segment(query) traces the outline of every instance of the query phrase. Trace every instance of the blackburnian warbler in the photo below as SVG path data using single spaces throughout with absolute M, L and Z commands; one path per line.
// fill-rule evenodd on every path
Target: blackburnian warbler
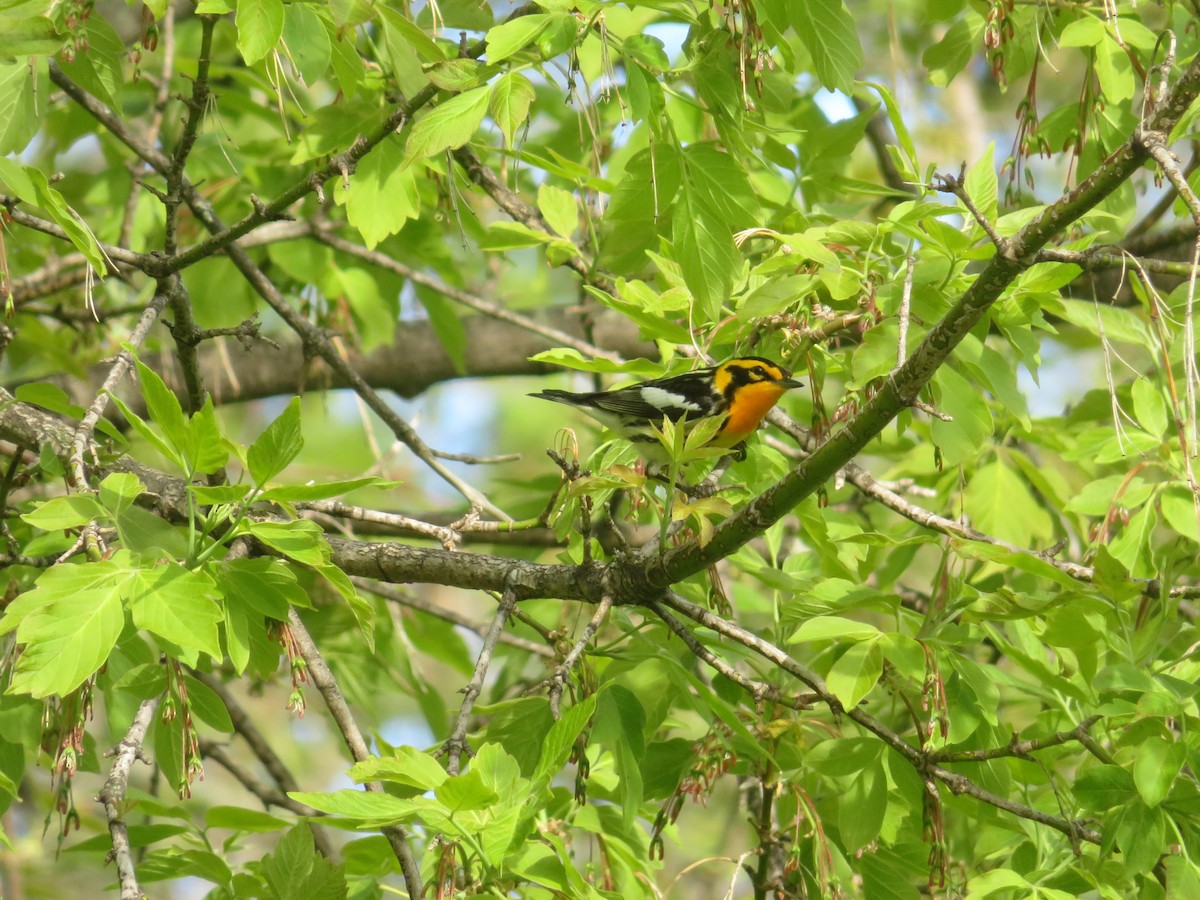
M 661 426 L 664 417 L 674 422 L 684 419 L 691 426 L 700 420 L 721 417 L 724 421 L 708 445 L 731 449 L 756 430 L 763 418 L 787 391 L 803 383 L 792 378 L 789 370 L 764 358 L 738 357 L 718 365 L 609 391 L 577 393 L 551 389 L 529 395 L 576 407 L 635 444 L 641 454 L 652 462 L 660 461 L 665 451 L 651 426 Z

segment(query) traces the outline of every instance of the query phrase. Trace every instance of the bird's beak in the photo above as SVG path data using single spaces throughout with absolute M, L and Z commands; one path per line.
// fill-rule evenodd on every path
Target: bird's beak
M 800 380 L 788 377 L 788 378 L 781 379 L 775 383 L 785 389 L 791 389 L 801 387 L 804 383 Z

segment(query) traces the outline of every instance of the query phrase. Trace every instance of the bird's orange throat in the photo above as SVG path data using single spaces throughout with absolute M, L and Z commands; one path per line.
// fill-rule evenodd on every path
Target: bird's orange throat
M 730 445 L 737 443 L 753 432 L 770 409 L 775 406 L 786 390 L 775 383 L 761 382 L 742 386 L 737 390 L 736 401 L 730 410 L 727 421 L 719 436 L 720 443 Z

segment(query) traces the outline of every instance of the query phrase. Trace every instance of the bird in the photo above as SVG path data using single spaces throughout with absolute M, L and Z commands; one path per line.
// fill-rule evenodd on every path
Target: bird
M 743 356 L 719 364 L 678 375 L 651 380 L 614 390 L 578 393 L 554 389 L 542 390 L 529 396 L 561 403 L 577 408 L 635 444 L 640 454 L 650 462 L 663 462 L 666 451 L 654 429 L 661 427 L 664 417 L 676 423 L 685 418 L 690 426 L 703 419 L 721 417 L 723 422 L 707 445 L 722 448 L 734 448 L 756 430 L 764 417 L 786 392 L 804 383 L 792 377 L 789 369 L 763 357 Z

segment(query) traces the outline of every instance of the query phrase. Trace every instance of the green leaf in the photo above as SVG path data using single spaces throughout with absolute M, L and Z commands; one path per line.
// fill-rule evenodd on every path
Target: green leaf
M 1142 428 L 1152 435 L 1162 437 L 1166 432 L 1168 425 L 1168 413 L 1166 401 L 1161 390 L 1156 383 L 1142 375 L 1134 381 L 1131 391 L 1135 416 Z
M 963 496 L 963 506 L 975 528 L 991 536 L 1022 546 L 1040 546 L 1049 543 L 1054 533 L 1053 524 L 1049 514 L 1031 495 L 1024 480 L 1003 460 L 998 459 L 977 470 L 970 478 Z
M 864 58 L 853 18 L 841 0 L 808 0 L 788 4 L 793 28 L 812 56 L 815 74 L 822 85 L 831 90 L 851 91 L 855 72 L 864 66 Z
M 985 898 L 1001 891 L 1006 891 L 1005 896 L 1027 896 L 1032 895 L 1029 882 L 1023 877 L 1010 869 L 1001 868 L 989 871 L 981 875 L 971 878 L 968 884 L 968 896 L 973 897 Z M 1009 894 L 1010 891 L 1016 891 L 1016 894 Z
M 937 387 L 936 404 L 938 410 L 951 416 L 953 421 L 934 419 L 930 425 L 933 441 L 941 448 L 945 465 L 952 466 L 976 457 L 980 449 L 991 436 L 994 425 L 991 414 L 979 391 L 951 367 L 942 366 L 933 380 Z
M 1187 746 L 1182 742 L 1176 741 L 1164 734 L 1152 737 L 1139 743 L 1133 766 L 1133 780 L 1141 799 L 1149 808 L 1156 808 L 1167 796 L 1185 760 Z
M 251 485 L 241 484 L 206 486 L 208 485 L 188 484 L 187 489 L 194 497 L 197 503 L 204 505 L 222 505 L 238 503 L 246 497 L 253 489 Z
M 287 792 L 290 798 L 325 813 L 341 816 L 357 821 L 384 824 L 398 822 L 412 814 L 413 807 L 405 801 L 385 794 L 346 789 L 330 793 L 314 792 Z
M 159 696 L 167 689 L 167 682 L 165 669 L 163 665 L 158 663 L 145 663 L 133 667 L 118 679 L 113 685 L 113 689 L 122 693 L 128 693 L 140 701 Z
M 760 225 L 762 216 L 759 201 L 744 166 L 729 153 L 722 151 L 714 143 L 695 143 L 686 148 L 683 155 L 687 180 L 697 196 L 731 234 Z M 822 246 L 835 266 L 839 265 L 837 257 Z
M 221 733 L 232 734 L 234 729 L 229 713 L 219 695 L 209 686 L 189 675 L 185 675 L 185 682 L 187 689 L 188 701 L 192 711 L 199 720 Z
M 159 427 L 167 443 L 174 452 L 173 458 L 186 465 L 189 433 L 186 420 L 178 398 L 155 371 L 143 364 L 140 360 L 136 360 L 140 390 L 145 403 L 149 420 Z
M 205 829 L 224 828 L 244 832 L 264 833 L 290 827 L 293 823 L 261 811 L 232 806 L 212 806 L 204 812 Z
M 861 738 L 834 738 L 821 741 L 805 753 L 804 763 L 820 774 L 833 777 L 854 776 L 863 771 L 872 768 L 881 757 L 884 747 L 877 739 Z
M 971 200 L 977 210 L 987 222 L 995 223 L 998 209 L 998 182 L 994 160 L 995 142 L 989 144 L 981 157 L 971 168 L 967 174 L 964 187 L 967 195 Z
M 546 14 L 534 14 L 519 17 L 495 26 L 488 31 L 486 52 L 489 63 L 497 63 L 509 57 L 535 41 L 540 34 L 546 29 L 553 16 Z
M 109 513 L 115 517 L 127 510 L 146 489 L 145 486 L 137 476 L 130 473 L 112 473 L 104 478 L 99 485 L 99 501 Z
M 1131 774 L 1123 768 L 1113 765 L 1101 765 L 1085 769 L 1076 779 L 1073 789 L 1076 798 L 1083 808 L 1095 812 L 1102 812 L 1136 799 L 1137 792 L 1134 780 Z
M 789 643 L 797 643 L 835 639 L 866 640 L 874 639 L 880 635 L 879 630 L 871 625 L 836 616 L 816 616 L 802 623 L 793 633 L 789 639 Z
M 719 319 L 742 261 L 727 226 L 719 221 L 695 192 L 686 187 L 681 193 L 673 214 L 672 238 L 684 279 L 695 300 L 696 319 L 701 322 L 712 322 Z
M 310 520 L 297 520 L 290 522 L 252 522 L 247 525 L 247 530 L 255 537 L 273 549 L 298 562 L 315 567 L 323 566 L 328 563 L 330 552 L 327 544 L 323 541 L 320 526 Z
M 537 201 L 539 209 L 552 229 L 562 237 L 570 239 L 578 224 L 579 213 L 574 194 L 543 182 L 538 188 Z
M 359 784 L 371 781 L 385 781 L 411 786 L 423 791 L 438 788 L 449 777 L 443 766 L 429 755 L 409 746 L 394 747 L 392 757 L 373 757 L 356 764 L 348 771 L 349 777 Z
M 444 90 L 459 92 L 480 86 L 496 74 L 496 68 L 483 64 L 476 60 L 468 58 L 457 58 L 438 61 L 423 67 L 424 74 L 438 87 Z
M 881 760 L 857 773 L 850 781 L 848 789 L 840 796 L 838 807 L 838 826 L 843 846 L 849 851 L 857 851 L 878 838 L 888 809 L 888 779 Z
M 655 74 L 663 72 L 670 68 L 670 62 L 665 51 L 665 46 L 662 40 L 652 35 L 646 34 L 635 34 L 626 38 L 623 43 L 623 52 L 625 56 Z
M 1200 542 L 1200 529 L 1195 500 L 1190 490 L 1185 487 L 1172 485 L 1160 494 L 1159 501 L 1163 519 L 1173 530 L 1195 542 Z
M 49 578 L 44 575 L 34 593 L 41 591 L 43 600 L 50 600 L 41 609 L 24 617 L 17 629 L 16 641 L 25 646 L 17 660 L 9 690 L 16 693 L 26 693 L 36 698 L 67 694 L 98 670 L 107 659 L 124 627 L 125 617 L 120 595 L 110 586 L 64 594 L 58 592 L 61 579 Z
M 635 154 L 626 165 L 624 176 L 612 192 L 604 218 L 600 264 L 614 271 L 625 272 L 641 268 L 645 263 L 646 251 L 658 248 L 660 227 L 680 187 L 682 176 L 682 158 L 677 148 L 672 144 L 656 143 L 650 147 Z
M 553 724 L 548 702 L 544 697 L 528 697 L 489 706 L 490 719 L 486 732 L 486 745 L 496 744 L 518 762 L 522 775 L 531 776 L 538 766 L 545 738 Z
M 106 511 L 92 494 L 73 494 L 41 502 L 33 511 L 21 515 L 22 520 L 35 527 L 45 531 L 54 531 L 79 527 L 98 520 L 107 518 Z
M 196 473 L 216 473 L 227 463 L 229 455 L 229 447 L 222 436 L 216 420 L 212 395 L 209 394 L 200 410 L 192 414 L 188 424 L 188 457 L 192 471 Z
M 510 72 L 497 79 L 492 88 L 489 100 L 489 111 L 505 138 L 506 146 L 512 147 L 515 143 L 515 135 L 519 127 L 526 123 L 530 106 L 536 96 L 534 87 L 527 77 L 518 72 Z
M 467 375 L 466 363 L 467 335 L 462 316 L 458 312 L 451 301 L 438 292 L 417 284 L 415 293 L 428 315 L 430 324 L 458 374 Z
M 258 496 L 262 501 L 294 502 L 311 501 L 331 498 L 349 493 L 365 487 L 373 487 L 388 489 L 398 486 L 398 482 L 374 476 L 369 476 L 348 480 L 323 482 L 298 485 L 285 485 L 273 487 L 261 492 Z
M 417 120 L 409 134 L 404 157 L 405 165 L 436 155 L 448 149 L 454 149 L 468 142 L 473 136 L 487 112 L 490 90 L 486 85 L 457 95 L 440 104 Z
M 89 16 L 83 26 L 87 47 L 76 52 L 73 60 L 62 60 L 59 64 L 66 75 L 89 92 L 97 96 L 118 113 L 122 112 L 121 96 L 124 83 L 123 65 L 126 54 L 125 43 L 103 16 Z
M 574 746 L 576 740 L 595 712 L 597 696 L 593 694 L 566 710 L 552 726 L 543 743 L 541 756 L 532 780 L 534 785 L 543 786 L 565 766 Z
M 1157 513 L 1153 504 L 1146 504 L 1131 517 L 1108 547 L 1109 553 L 1118 561 L 1136 578 L 1147 578 L 1155 575 L 1152 557 L 1154 546 L 1152 537 L 1157 526 Z
M 67 203 L 59 191 L 51 187 L 45 174 L 38 169 L 30 166 L 22 166 L 7 158 L 0 157 L 0 183 L 6 184 L 11 192 L 25 202 L 45 210 L 53 221 L 61 227 L 69 240 L 85 257 L 89 265 L 99 274 L 107 271 L 106 259 L 97 242 L 93 233 Z
M 486 784 L 479 772 L 472 769 L 465 774 L 446 778 L 434 791 L 435 797 L 453 813 L 471 810 L 485 809 L 497 803 L 500 798 L 496 791 Z
M 347 886 L 343 865 L 334 866 L 329 860 L 314 851 L 314 838 L 307 823 L 300 823 L 282 836 L 273 851 L 263 859 L 259 870 L 272 891 L 271 896 L 282 898 L 310 898 L 314 900 L 343 900 L 347 895 Z
M 1128 50 L 1118 45 L 1115 40 L 1107 40 L 1094 47 L 1094 68 L 1104 96 L 1111 99 L 1113 103 L 1124 103 L 1131 99 L 1134 95 L 1138 81 L 1128 56 Z
M 365 642 L 368 652 L 374 652 L 375 609 L 371 602 L 359 594 L 353 583 L 344 571 L 331 564 L 314 565 L 315 570 L 331 584 L 346 601 L 358 625 Z
M 202 571 L 192 571 L 173 563 L 162 566 L 132 570 L 122 592 L 136 625 L 171 642 L 184 650 L 201 651 L 219 660 L 222 656 L 217 627 L 223 617 L 221 609 L 214 599 L 217 595 L 215 581 Z M 195 663 L 194 655 L 189 661 Z
M 1162 809 L 1151 809 L 1141 802 L 1133 802 L 1120 816 L 1115 831 L 1115 837 L 1123 858 L 1124 870 L 1127 875 L 1138 874 L 1150 871 L 1158 860 L 1169 851 L 1166 841 L 1166 818 Z
M 37 132 L 39 124 L 35 99 L 35 90 L 37 66 L 31 66 L 24 61 L 12 63 L 0 62 L 0 156 L 22 152 Z M 3 49 L 5 39 L 4 20 L 0 19 L 0 56 L 4 56 Z
M 293 397 L 286 408 L 263 432 L 247 450 L 247 465 L 256 484 L 262 486 L 284 469 L 298 454 L 303 447 L 304 441 L 300 426 L 300 397 Z
M 0 60 L 11 61 L 21 57 L 40 55 L 52 55 L 58 52 L 67 40 L 66 36 L 59 33 L 53 21 L 43 16 L 21 19 L 10 18 L 5 15 L 0 15 Z M 18 65 L 25 67 L 23 59 Z
M 1107 32 L 1104 24 L 1099 17 L 1088 15 L 1083 15 L 1066 24 L 1061 33 L 1058 40 L 1059 46 L 1070 47 L 1092 47 L 1107 39 Z
M 385 238 L 400 231 L 406 222 L 420 215 L 420 198 L 416 174 L 411 166 L 406 165 L 403 147 L 396 137 L 388 137 L 374 148 L 358 165 L 349 182 L 349 190 L 345 191 L 339 182 L 335 190 L 335 199 L 346 204 L 347 219 L 360 232 L 367 247 L 372 249 Z
M 282 0 L 238 0 L 235 21 L 238 33 L 237 45 L 247 65 L 252 66 L 258 63 L 275 49 L 283 33 L 285 13 Z
M 109 398 L 135 430 L 166 459 L 174 462 L 183 469 L 185 463 L 178 456 L 173 448 L 159 435 L 158 431 L 138 415 L 122 400 L 116 394 L 110 394 Z
M 878 681 L 882 673 L 883 655 L 882 648 L 878 640 L 866 640 L 854 644 L 835 662 L 826 679 L 829 690 L 834 693 L 847 710 L 854 709 Z
M 311 85 L 325 76 L 328 70 L 332 52 L 329 32 L 319 15 L 309 6 L 299 3 L 291 3 L 286 6 L 282 38 L 287 57 L 294 63 L 304 82 Z

